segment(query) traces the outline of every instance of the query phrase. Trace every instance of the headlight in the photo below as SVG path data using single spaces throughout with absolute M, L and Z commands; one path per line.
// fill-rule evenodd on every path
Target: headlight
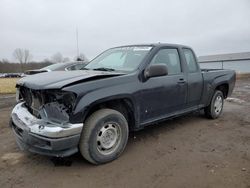
M 65 106 L 72 109 L 73 108 L 75 104 L 76 96 L 74 93 L 69 92 L 65 92 L 62 97 L 62 101 Z
M 58 90 L 47 90 L 47 91 L 43 93 L 43 98 L 44 102 L 43 105 L 42 110 L 39 111 L 41 117 L 45 117 L 44 116 L 52 121 L 59 122 L 67 122 L 69 121 L 69 117 L 73 111 L 73 109 L 75 105 L 76 97 L 77 97 L 76 94 L 75 94 L 71 92 Z
M 75 101 L 77 96 L 76 95 L 75 93 L 67 91 L 55 90 L 49 90 L 43 94 L 45 100 L 44 101 L 45 105 L 47 103 L 56 102 L 60 104 L 63 104 L 66 108 L 68 113 L 71 113 L 75 105 Z

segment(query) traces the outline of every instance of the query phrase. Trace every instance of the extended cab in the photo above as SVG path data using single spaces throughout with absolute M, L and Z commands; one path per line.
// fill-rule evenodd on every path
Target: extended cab
M 129 132 L 139 130 L 150 124 L 197 110 L 204 109 L 206 116 L 213 119 L 219 117 L 222 112 L 224 99 L 232 93 L 235 83 L 235 72 L 231 70 L 200 70 L 196 56 L 191 48 L 183 45 L 165 44 L 151 44 L 147 45 L 134 45 L 112 48 L 102 53 L 89 63 L 83 70 L 64 72 L 57 71 L 28 76 L 17 82 L 17 104 L 12 111 L 10 124 L 20 148 L 28 151 L 45 155 L 62 157 L 71 155 L 79 151 L 85 159 L 94 164 L 102 164 L 116 159 L 123 151 L 127 143 Z

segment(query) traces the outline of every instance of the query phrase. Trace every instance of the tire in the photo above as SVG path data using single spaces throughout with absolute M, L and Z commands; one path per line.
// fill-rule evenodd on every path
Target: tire
M 216 90 L 210 102 L 209 106 L 208 106 L 204 109 L 205 113 L 206 116 L 211 119 L 215 119 L 219 117 L 222 114 L 224 102 L 224 98 L 223 94 L 220 90 Z
M 102 109 L 95 112 L 87 118 L 83 127 L 80 140 L 79 147 L 80 152 L 85 159 L 91 163 L 96 164 L 103 164 L 114 160 L 119 157 L 125 148 L 128 140 L 128 133 L 129 135 L 128 124 L 126 118 L 119 112 L 115 110 L 109 109 Z

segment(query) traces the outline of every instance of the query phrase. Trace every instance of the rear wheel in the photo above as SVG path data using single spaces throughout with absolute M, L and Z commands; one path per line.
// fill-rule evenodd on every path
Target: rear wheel
M 80 151 L 84 158 L 90 162 L 94 164 L 100 164 L 109 162 L 119 157 L 125 148 L 128 138 L 128 125 L 125 117 L 119 112 L 115 110 L 109 109 L 102 109 L 93 113 L 86 121 L 83 128 L 79 146 Z
M 204 109 L 205 113 L 205 115 L 209 118 L 214 119 L 218 118 L 221 114 L 223 109 L 224 102 L 224 98 L 223 94 L 220 90 L 216 90 L 209 105 L 210 106 L 208 106 Z

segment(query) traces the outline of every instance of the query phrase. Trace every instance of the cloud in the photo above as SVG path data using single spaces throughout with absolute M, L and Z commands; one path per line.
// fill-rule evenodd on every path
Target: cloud
M 35 60 L 41 60 L 45 58 L 50 57 L 57 52 L 61 52 L 64 56 L 73 57 L 76 55 L 76 29 L 78 27 L 80 51 L 86 54 L 90 59 L 105 49 L 118 45 L 141 43 L 165 42 L 170 43 L 180 43 L 192 46 L 198 55 L 232 52 L 250 51 L 250 24 L 249 20 L 250 16 L 250 2 L 247 0 L 222 0 L 218 1 L 214 0 L 207 1 L 195 0 L 178 0 L 174 1 L 166 0 L 108 0 L 102 1 L 94 0 L 88 1 L 74 0 L 70 1 L 64 0 L 24 0 L 20 1 L 16 0 L 2 0 L 0 3 L 0 58 L 12 59 L 12 53 L 15 48 L 26 48 L 30 50 Z

